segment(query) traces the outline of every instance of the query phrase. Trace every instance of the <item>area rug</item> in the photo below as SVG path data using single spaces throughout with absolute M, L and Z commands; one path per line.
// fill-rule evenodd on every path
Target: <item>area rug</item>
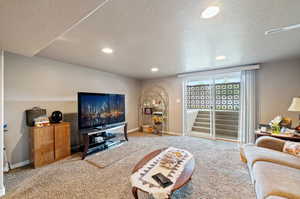
M 122 144 L 118 145 L 115 146 L 105 151 L 98 152 L 98 153 L 87 156 L 84 160 L 93 165 L 99 168 L 104 168 L 116 163 L 121 160 L 138 151 L 142 148 L 142 145 L 139 143 L 132 145 L 128 142 L 123 142 Z M 130 145 L 130 147 L 126 145 Z
M 246 166 L 240 161 L 238 148 L 236 144 L 228 142 L 207 140 L 198 138 L 175 136 L 164 136 L 162 137 L 130 137 L 129 142 L 122 146 L 122 150 L 130 151 L 131 153 L 125 155 L 123 154 L 105 155 L 105 157 L 115 159 L 111 156 L 123 156 L 118 158 L 119 160 L 102 169 L 81 160 L 80 157 L 73 157 L 35 170 L 34 174 L 24 180 L 13 189 L 9 190 L 8 194 L 3 198 L 52 198 L 50 199 L 62 198 L 121 199 L 129 199 L 133 198 L 131 192 L 130 175 L 133 168 L 138 161 L 151 151 L 161 148 L 172 146 L 188 150 L 194 155 L 196 163 L 196 167 L 191 181 L 181 189 L 175 192 L 171 198 L 176 199 L 255 199 L 254 187 L 250 184 L 250 180 Z M 150 198 L 146 195 L 142 195 L 141 198 Z M 137 146 L 140 150 L 134 151 Z

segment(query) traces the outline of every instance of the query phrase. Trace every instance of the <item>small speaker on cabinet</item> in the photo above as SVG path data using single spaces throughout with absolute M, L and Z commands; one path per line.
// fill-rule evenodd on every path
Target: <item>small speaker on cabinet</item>
M 51 115 L 51 117 L 50 118 L 52 123 L 58 123 L 62 121 L 62 112 L 58 111 L 54 111 Z

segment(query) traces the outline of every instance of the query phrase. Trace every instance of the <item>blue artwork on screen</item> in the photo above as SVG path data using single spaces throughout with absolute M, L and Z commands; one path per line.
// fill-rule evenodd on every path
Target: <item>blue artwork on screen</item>
M 103 94 L 83 93 L 79 93 L 78 96 L 79 128 L 83 129 L 84 128 L 89 128 L 102 126 L 116 123 L 125 122 L 125 96 L 116 94 Z
M 124 122 L 125 120 L 125 96 L 123 95 L 116 95 L 110 94 L 109 97 L 110 116 L 110 124 Z

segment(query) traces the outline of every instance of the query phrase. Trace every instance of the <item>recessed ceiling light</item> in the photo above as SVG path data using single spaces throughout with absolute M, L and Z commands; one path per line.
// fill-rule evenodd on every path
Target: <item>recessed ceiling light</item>
M 151 68 L 152 73 L 153 72 L 156 72 L 160 70 L 157 68 Z
M 113 49 L 109 48 L 104 48 L 103 47 L 102 52 L 108 54 L 112 54 L 113 53 Z
M 226 58 L 226 56 L 222 55 L 221 56 L 217 56 L 216 59 L 217 60 L 225 60 Z
M 220 12 L 220 8 L 216 6 L 212 6 L 207 8 L 202 12 L 201 17 L 205 19 L 211 18 L 215 16 Z

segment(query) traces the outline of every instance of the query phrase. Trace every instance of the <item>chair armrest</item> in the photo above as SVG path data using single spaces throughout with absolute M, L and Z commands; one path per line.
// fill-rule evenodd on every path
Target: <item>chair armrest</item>
M 278 151 L 282 152 L 283 150 L 284 145 L 286 141 L 276 138 L 268 136 L 261 136 L 263 137 L 259 137 L 256 141 L 255 144 L 257 145 L 255 146 L 267 148 Z

